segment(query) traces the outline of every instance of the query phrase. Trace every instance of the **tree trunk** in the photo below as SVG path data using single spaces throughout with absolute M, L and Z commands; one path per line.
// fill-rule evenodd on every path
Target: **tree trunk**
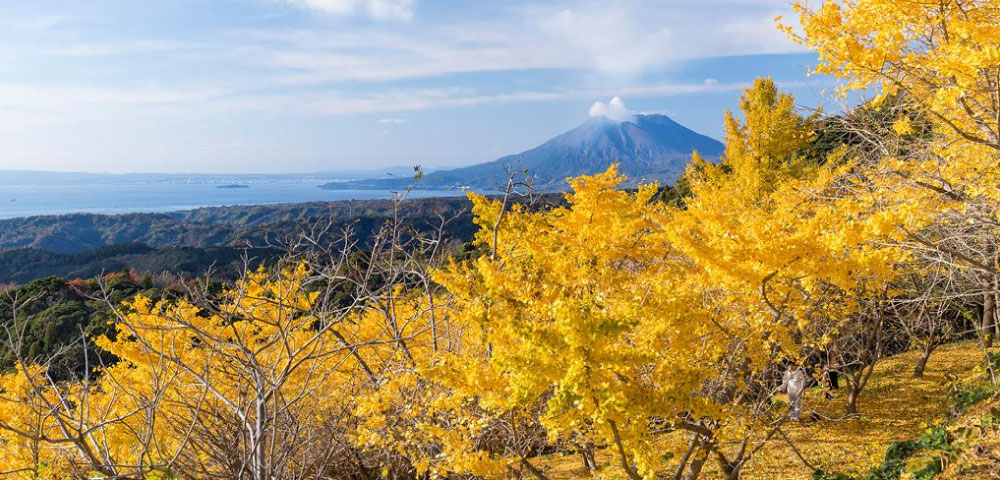
M 594 447 L 593 443 L 587 443 L 587 444 L 579 446 L 579 453 L 581 454 L 584 466 L 586 470 L 592 472 L 597 470 L 597 465 L 595 460 L 594 451 Z
M 990 284 L 989 296 L 993 299 L 993 315 L 990 316 L 993 324 L 992 332 L 988 331 L 992 336 L 992 338 L 996 338 L 1000 333 L 1000 319 L 997 319 L 997 291 L 1000 290 L 1000 276 L 993 274 L 993 280 Z M 999 250 L 993 260 L 993 268 L 1000 266 L 1000 252 Z
M 859 389 L 853 385 L 849 385 L 847 401 L 846 410 L 848 414 L 853 415 L 858 413 L 857 403 L 859 396 Z
M 620 464 L 630 479 L 635 480 L 643 480 L 636 469 L 632 466 L 628 455 L 625 450 L 619 431 L 615 422 L 609 420 L 608 424 L 612 431 L 615 444 L 617 448 Z
M 1000 277 L 994 273 L 990 287 L 989 294 L 993 299 L 993 306 L 994 308 L 992 318 L 992 338 L 997 338 L 1000 334 L 1000 319 L 997 318 L 997 309 L 998 305 L 996 304 L 997 292 L 1000 291 Z M 1000 255 L 994 259 L 994 267 L 996 268 L 1000 262 Z
M 740 480 L 742 470 L 739 466 L 738 462 L 729 462 L 723 455 L 719 454 L 718 457 L 720 469 L 725 477 L 726 480 Z
M 930 356 L 933 351 L 934 347 L 928 346 L 924 346 L 922 349 L 921 355 L 916 364 L 913 371 L 912 376 L 914 378 L 919 378 L 923 376 L 924 372 Z
M 692 455 L 699 445 L 699 434 L 692 434 L 689 443 L 688 448 L 680 459 L 673 475 L 672 480 L 681 480 L 683 474 Z
M 1000 338 L 1000 321 L 997 320 L 996 316 L 994 316 L 993 326 L 994 326 L 993 338 Z
M 684 476 L 684 480 L 697 480 L 706 461 L 709 453 L 706 441 L 702 440 L 700 443 L 699 449 L 691 463 L 686 475 Z
M 995 293 L 991 291 L 984 294 L 983 314 L 979 331 L 981 344 L 985 348 L 992 348 L 993 332 L 995 321 Z

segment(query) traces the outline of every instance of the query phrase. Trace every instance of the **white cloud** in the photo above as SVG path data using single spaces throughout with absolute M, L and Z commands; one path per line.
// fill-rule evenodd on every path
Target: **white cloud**
M 361 114 L 388 114 L 435 109 L 472 107 L 482 105 L 590 99 L 615 94 L 627 95 L 634 98 L 660 98 L 693 93 L 735 91 L 747 86 L 741 83 L 708 85 L 700 84 L 651 83 L 611 89 L 590 88 L 544 91 L 527 90 L 493 94 L 484 94 L 469 88 L 450 87 L 434 88 L 410 88 L 352 93 L 331 91 L 306 93 L 300 92 L 256 93 L 232 96 L 225 91 L 151 88 L 124 89 L 113 87 L 80 89 L 0 84 L 0 111 L 18 112 L 16 116 L 0 117 L 0 127 L 5 119 L 17 124 L 28 122 L 34 125 L 60 124 L 114 118 L 121 119 L 168 115 L 182 116 L 223 113 L 281 113 L 295 112 L 307 115 L 326 116 Z M 590 109 L 591 116 L 602 115 L 621 121 L 634 114 L 618 96 L 606 103 L 597 102 Z M 376 121 L 382 125 L 397 125 L 408 123 L 407 119 L 397 116 L 384 116 Z M 802 85 L 783 84 L 782 88 Z
M 604 117 L 617 122 L 623 122 L 628 121 L 634 118 L 634 113 L 627 108 L 619 96 L 615 96 L 606 104 L 600 101 L 596 102 L 590 107 L 589 112 L 590 117 Z
M 48 30 L 65 23 L 71 18 L 60 15 L 43 15 L 41 16 L 15 19 L 13 20 L 5 18 L 0 20 L 0 26 L 6 28 L 22 30 L 36 30 L 41 31 Z
M 494 15 L 449 17 L 447 23 L 437 23 L 433 17 L 394 26 L 393 30 L 361 28 L 280 30 L 247 32 L 248 42 L 236 51 L 246 55 L 239 60 L 273 70 L 282 84 L 317 84 L 346 81 L 374 82 L 474 72 L 576 69 L 623 84 L 678 60 L 734 55 L 787 53 L 803 51 L 776 29 L 774 17 L 782 12 L 767 0 L 703 0 L 707 3 L 674 0 L 597 2 L 582 0 L 569 5 L 561 0 L 499 9 L 502 13 Z M 372 7 L 377 0 L 284 0 L 302 3 L 325 4 L 328 11 L 350 12 L 379 10 L 401 5 L 399 0 L 382 0 L 384 7 Z M 412 1 L 401 9 L 412 12 Z
M 412 17 L 414 12 L 415 0 L 367 0 L 367 8 L 370 14 L 376 18 L 395 18 L 408 19 Z
M 409 89 L 347 96 L 333 95 L 321 95 L 310 100 L 296 99 L 282 104 L 282 108 L 307 112 L 317 115 L 342 115 L 360 113 L 390 113 L 445 108 L 458 108 L 492 104 L 542 102 L 566 100 L 584 100 L 608 95 L 619 94 L 637 98 L 662 98 L 685 94 L 737 91 L 748 86 L 742 83 L 707 85 L 699 83 L 694 84 L 654 83 L 608 89 L 600 88 L 551 91 L 521 91 L 497 94 L 479 94 L 472 90 L 460 88 L 439 88 Z M 614 97 L 609 103 L 597 102 L 591 108 L 590 115 L 603 115 L 620 121 L 625 120 L 635 113 L 628 109 L 620 98 Z M 801 87 L 801 84 L 782 83 L 778 85 L 784 88 Z
M 376 19 L 409 19 L 414 15 L 415 0 L 284 0 L 291 3 L 327 13 L 343 15 L 349 14 L 366 13 Z
M 740 43 L 728 46 L 733 54 L 772 53 L 787 53 L 802 51 L 802 47 L 791 41 L 784 32 L 777 29 L 776 17 L 783 15 L 786 17 L 785 23 L 790 25 L 797 26 L 798 22 L 788 21 L 795 15 L 784 15 L 788 12 L 776 11 L 771 11 L 764 14 L 731 19 L 717 27 L 717 34 L 722 37 L 740 39 Z
M 544 19 L 540 25 L 543 33 L 549 36 L 546 43 L 559 46 L 564 50 L 564 54 L 590 64 L 586 66 L 614 75 L 631 75 L 649 67 L 660 65 L 669 55 L 673 32 L 668 26 L 645 26 L 631 10 L 611 8 L 602 5 L 596 8 L 563 9 Z
M 495 4 L 488 16 L 472 6 L 443 20 L 430 14 L 386 28 L 366 22 L 337 22 L 337 29 L 305 22 L 296 27 L 220 29 L 218 34 L 103 38 L 100 43 L 74 42 L 46 34 L 0 44 L 0 72 L 22 84 L 0 84 L 0 108 L 31 116 L 38 123 L 67 123 L 79 117 L 123 118 L 148 112 L 185 113 L 228 111 L 303 112 L 308 115 L 398 112 L 510 102 L 532 102 L 568 99 L 580 102 L 620 95 L 635 98 L 724 90 L 737 87 L 708 80 L 686 84 L 656 83 L 643 74 L 678 59 L 753 53 L 778 53 L 795 49 L 773 27 L 775 7 L 771 0 L 702 0 L 707 3 L 678 0 L 553 0 L 544 2 Z M 417 0 L 269 0 L 273 6 L 282 2 L 336 14 L 394 18 L 412 17 Z M 459 77 L 465 73 L 512 72 L 530 81 L 534 70 L 565 70 L 570 80 L 478 89 L 444 87 L 448 85 L 478 85 L 478 80 Z M 88 24 L 56 17 L 39 19 L 38 25 L 74 29 Z M 59 81 L 48 87 L 28 80 L 34 71 L 49 82 L 54 65 L 62 72 Z M 406 88 L 392 82 L 420 78 L 428 79 L 424 88 Z M 19 118 L 9 115 L 0 122 L 15 124 Z

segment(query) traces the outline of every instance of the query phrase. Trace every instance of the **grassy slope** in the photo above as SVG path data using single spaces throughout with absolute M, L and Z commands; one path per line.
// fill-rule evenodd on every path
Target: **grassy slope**
M 974 342 L 959 342 L 940 347 L 931 358 L 924 378 L 914 379 L 910 375 L 917 358 L 916 352 L 905 353 L 885 360 L 878 365 L 868 388 L 862 395 L 859 406 L 862 413 L 859 417 L 797 424 L 786 427 L 787 432 L 804 457 L 815 467 L 828 471 L 852 474 L 862 472 L 881 462 L 887 448 L 892 442 L 915 439 L 930 425 L 936 424 L 948 418 L 952 406 L 949 377 L 957 377 L 960 382 L 971 382 L 981 375 L 983 355 Z M 744 470 L 744 478 L 748 480 L 793 479 L 810 479 L 813 473 L 782 440 L 778 439 L 766 446 Z M 548 476 L 554 480 L 568 480 L 588 477 L 578 457 L 553 455 L 542 463 L 548 467 Z M 842 388 L 837 397 L 830 401 L 824 400 L 821 389 L 814 389 L 807 393 L 803 412 L 813 409 L 828 418 L 843 417 L 845 392 Z M 721 478 L 714 463 L 708 463 L 701 479 Z M 603 451 L 599 463 L 607 464 L 613 459 Z M 986 407 L 982 404 L 971 409 L 967 417 Z M 1000 447 L 1000 435 L 994 439 L 994 448 Z M 973 478 L 964 473 L 950 478 Z M 946 475 L 955 469 L 955 465 L 949 465 Z M 966 420 L 963 416 L 956 425 Z

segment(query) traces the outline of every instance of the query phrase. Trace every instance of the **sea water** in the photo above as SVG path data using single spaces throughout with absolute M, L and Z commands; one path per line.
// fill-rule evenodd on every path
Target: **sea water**
M 31 216 L 76 213 L 114 214 L 138 212 L 163 212 L 214 206 L 245 205 L 259 205 L 357 199 L 389 199 L 394 193 L 388 190 L 335 190 L 321 189 L 316 182 L 300 182 L 256 180 L 245 188 L 220 188 L 218 183 L 134 183 L 94 182 L 47 184 L 0 184 L 0 219 Z M 454 190 L 415 190 L 406 194 L 412 197 L 454 196 L 462 193 Z

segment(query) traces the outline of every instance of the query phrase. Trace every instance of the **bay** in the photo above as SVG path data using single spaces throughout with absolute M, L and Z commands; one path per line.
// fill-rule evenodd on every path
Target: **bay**
M 164 212 L 206 207 L 241 205 L 258 205 L 363 199 L 389 199 L 394 193 L 387 190 L 326 190 L 318 187 L 319 182 L 300 182 L 278 177 L 273 181 L 257 178 L 251 183 L 231 183 L 245 188 L 220 188 L 221 183 L 110 182 L 103 178 L 94 182 L 57 182 L 53 184 L 0 184 L 0 219 L 31 216 L 79 213 L 112 214 L 143 212 Z M 406 194 L 412 197 L 433 197 L 462 195 L 458 190 L 415 190 Z

